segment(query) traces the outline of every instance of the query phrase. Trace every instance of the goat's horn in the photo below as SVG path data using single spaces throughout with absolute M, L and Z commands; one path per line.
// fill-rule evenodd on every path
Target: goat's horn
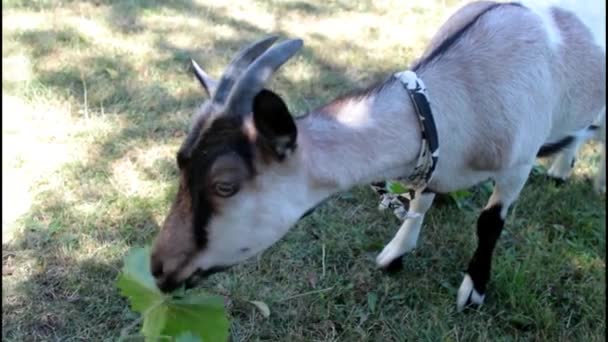
M 224 72 L 217 86 L 212 102 L 219 105 L 223 105 L 230 92 L 230 90 L 244 69 L 248 66 L 258 57 L 268 49 L 278 38 L 278 36 L 271 36 L 253 43 L 246 47 L 240 50 L 230 63 Z
M 218 82 L 206 73 L 198 64 L 194 59 L 191 59 L 191 66 L 193 70 L 196 77 L 201 85 L 204 87 L 208 94 L 215 94 L 217 88 Z
M 303 45 L 302 39 L 293 39 L 281 43 L 273 47 L 267 51 L 250 65 L 242 76 L 233 87 L 227 102 L 226 110 L 232 114 L 241 115 L 251 112 L 252 108 L 253 98 L 264 88 L 265 84 L 275 71 L 297 52 Z

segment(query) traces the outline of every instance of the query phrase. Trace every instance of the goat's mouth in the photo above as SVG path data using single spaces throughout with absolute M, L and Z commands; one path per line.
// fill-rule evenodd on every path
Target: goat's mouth
M 200 284 L 200 282 L 208 277 L 213 274 L 223 272 L 230 268 L 232 266 L 216 266 L 206 270 L 199 269 L 188 278 L 186 279 L 185 284 L 185 288 L 188 289 L 193 288 Z
M 217 273 L 225 271 L 232 266 L 216 266 L 206 270 L 199 269 L 186 279 L 182 281 L 177 281 L 173 278 L 169 277 L 161 281 L 157 281 L 157 285 L 160 290 L 165 293 L 170 293 L 177 289 L 183 285 L 187 289 L 195 288 L 205 279 L 211 275 Z

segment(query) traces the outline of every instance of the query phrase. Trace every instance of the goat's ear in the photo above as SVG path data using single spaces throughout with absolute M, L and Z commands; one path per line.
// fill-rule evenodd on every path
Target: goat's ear
M 283 160 L 288 154 L 296 148 L 297 129 L 294 120 L 289 111 L 286 105 L 278 95 L 268 90 L 264 89 L 254 97 L 253 106 L 253 117 L 255 126 L 259 137 L 264 145 L 268 146 L 279 160 Z
M 202 86 L 209 97 L 212 97 L 217 87 L 217 81 L 211 77 L 191 58 L 191 66 L 194 73 L 199 82 Z

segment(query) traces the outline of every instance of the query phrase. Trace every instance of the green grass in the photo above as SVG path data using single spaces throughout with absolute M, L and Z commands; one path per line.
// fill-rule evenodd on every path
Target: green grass
M 457 1 L 429 2 L 426 7 L 399 1 L 238 1 L 219 6 L 216 1 L 3 1 L 2 63 L 3 71 L 3 212 L 2 339 L 9 341 L 84 341 L 113 340 L 135 319 L 114 284 L 127 248 L 150 243 L 160 226 L 176 187 L 174 155 L 185 134 L 190 116 L 204 94 L 187 70 L 190 56 L 216 77 L 239 47 L 271 32 L 305 39 L 305 48 L 272 80 L 272 88 L 281 92 L 294 112 L 302 113 L 350 89 L 366 85 L 389 72 L 405 68 L 418 54 Z M 234 298 L 266 301 L 272 312 L 269 319 L 237 300 L 229 302 L 233 341 L 441 341 L 498 340 L 603 341 L 605 337 L 605 200 L 594 194 L 587 178 L 595 173 L 599 160 L 595 144 L 585 147 L 571 182 L 558 188 L 541 176 L 532 177 L 512 212 L 496 251 L 493 276 L 482 310 L 458 314 L 455 310 L 456 291 L 475 246 L 475 222 L 488 194 L 476 193 L 470 205 L 460 209 L 451 202 L 436 205 L 429 213 L 417 249 L 405 258 L 403 272 L 388 276 L 375 269 L 374 258 L 400 225 L 391 214 L 376 211 L 377 199 L 366 186 L 334 197 L 261 257 L 208 280 L 205 289 Z

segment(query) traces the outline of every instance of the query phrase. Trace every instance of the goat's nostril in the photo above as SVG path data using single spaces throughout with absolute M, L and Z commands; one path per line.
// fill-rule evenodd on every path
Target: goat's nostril
M 163 274 L 163 266 L 162 262 L 161 262 L 155 258 L 152 258 L 151 263 L 151 272 L 154 278 L 160 278 Z
M 168 277 L 162 280 L 157 280 L 157 285 L 160 290 L 164 293 L 169 293 L 173 291 L 178 288 L 181 284 L 171 277 Z

